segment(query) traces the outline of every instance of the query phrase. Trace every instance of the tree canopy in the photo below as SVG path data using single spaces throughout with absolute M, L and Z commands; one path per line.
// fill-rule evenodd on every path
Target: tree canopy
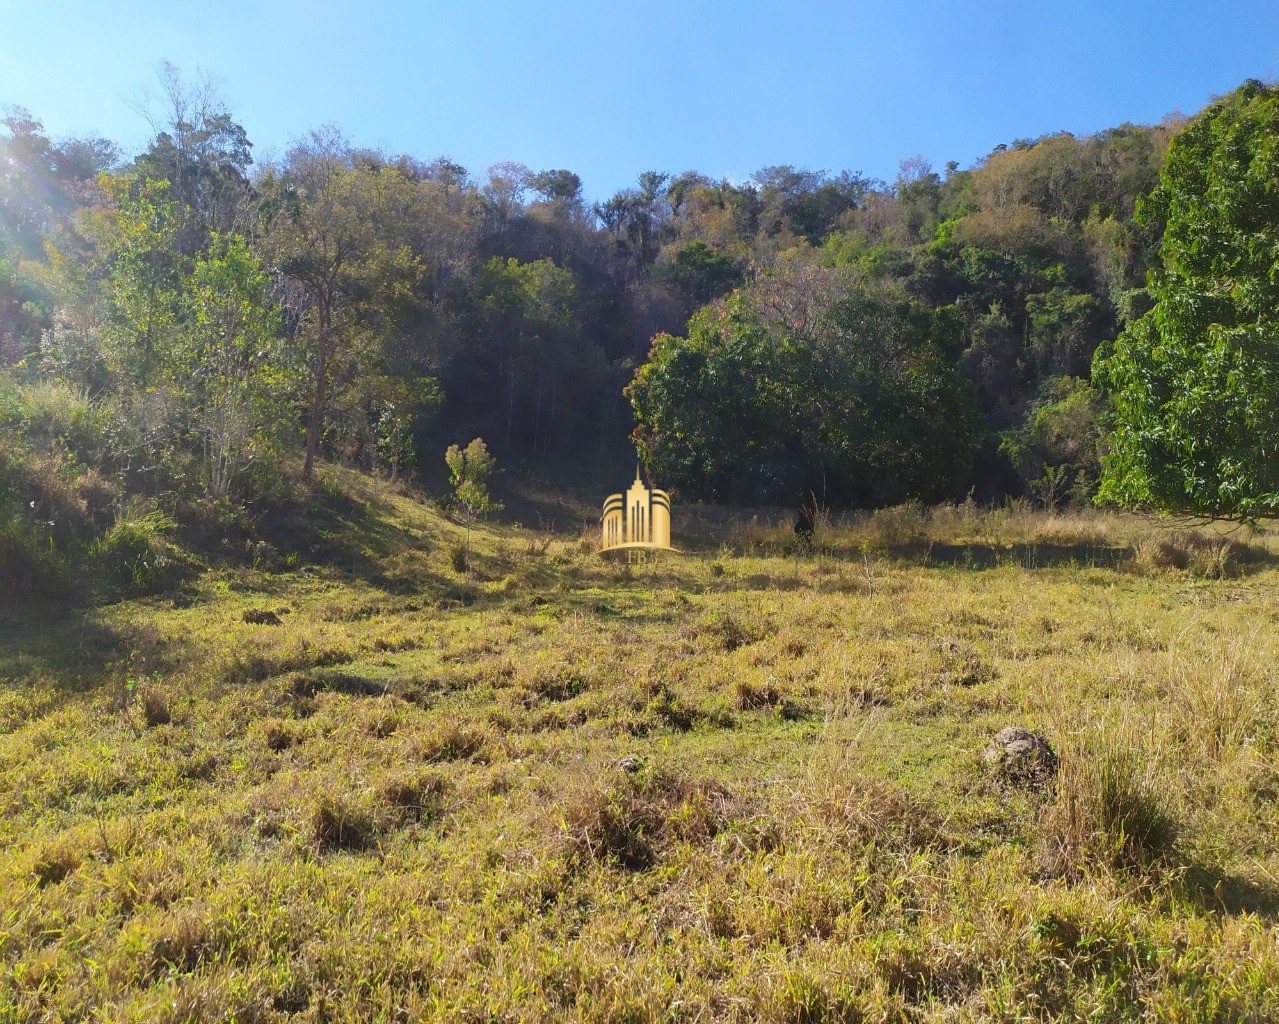
M 1113 395 L 1115 429 L 1104 461 L 1100 497 L 1124 506 L 1250 519 L 1279 511 L 1279 229 L 1279 89 L 1251 82 L 1211 105 L 1174 138 L 1153 194 L 1140 210 L 1142 223 L 1162 225 L 1161 266 L 1150 275 L 1151 308 L 1099 354 L 1094 377 Z
M 890 504 L 912 498 L 934 500 L 948 496 L 966 477 L 977 416 L 970 385 L 955 368 L 965 341 L 962 322 L 953 308 L 934 311 L 903 296 L 837 286 L 830 274 L 796 269 L 694 316 L 687 337 L 659 335 L 649 359 L 628 389 L 639 424 L 636 433 L 642 454 L 658 476 L 690 497 L 733 503 L 793 503 L 807 500 L 858 505 Z
M 150 139 L 132 155 L 101 139 L 52 139 L 34 114 L 12 110 L 0 138 L 0 379 L 23 394 L 66 397 L 77 423 L 14 439 L 76 474 L 101 471 L 123 497 L 140 490 L 156 501 L 250 500 L 287 470 L 309 478 L 324 459 L 445 486 L 439 452 L 482 436 L 509 473 L 570 482 L 593 462 L 628 462 L 636 440 L 657 484 L 723 500 L 868 504 L 973 494 L 980 500 L 1044 496 L 1046 482 L 1067 480 L 1070 500 L 1091 501 L 1113 389 L 1134 409 L 1122 367 L 1137 339 L 1171 316 L 1184 284 L 1174 267 L 1146 284 L 1162 253 L 1191 269 L 1196 227 L 1183 227 L 1168 183 L 1217 160 L 1209 196 L 1234 211 L 1235 263 L 1212 268 L 1239 296 L 1203 287 L 1194 314 L 1227 300 L 1246 312 L 1265 300 L 1266 247 L 1268 208 L 1266 143 L 1231 164 L 1229 146 L 1246 149 L 1243 117 L 1217 149 L 1194 142 L 1216 116 L 1003 143 L 969 168 L 906 157 L 893 180 L 778 163 L 734 182 L 693 170 L 645 168 L 631 186 L 597 202 L 574 170 L 507 161 L 471 170 L 450 159 L 358 148 L 333 128 L 318 128 L 276 159 L 262 159 L 233 112 L 210 87 L 163 66 Z M 1213 313 L 1213 331 L 1232 331 L 1231 350 L 1262 351 L 1266 319 L 1231 321 Z M 1247 414 L 1221 409 L 1224 439 L 1267 429 L 1265 394 Z M 1107 461 L 1112 481 L 1141 462 L 1120 435 Z M 1265 481 L 1261 464 L 1240 464 L 1234 483 Z M 1156 199 L 1142 203 L 1159 178 L 1170 138 L 1178 140 Z M 1090 389 L 1082 381 L 1100 346 L 1106 366 Z M 1215 378 L 1230 384 L 1251 371 L 1236 359 Z M 1103 495 L 1136 500 L 1113 481 Z M 1231 391 L 1209 381 L 1200 397 Z

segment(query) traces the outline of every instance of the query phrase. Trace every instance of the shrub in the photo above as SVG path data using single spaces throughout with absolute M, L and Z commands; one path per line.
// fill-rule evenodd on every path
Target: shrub
M 919 502 L 909 502 L 877 510 L 871 514 L 866 527 L 868 541 L 874 546 L 882 548 L 895 548 L 926 540 L 930 518 L 928 510 Z
M 122 512 L 109 532 L 96 542 L 93 551 L 105 579 L 134 593 L 145 594 L 160 588 L 179 567 L 176 549 L 165 540 L 165 535 L 176 528 L 176 522 L 169 516 L 157 510 L 143 511 L 140 503 L 134 503 Z
M 12 592 L 33 589 L 51 589 L 61 580 L 62 564 L 48 545 L 40 543 L 34 531 L 15 508 L 4 503 L 0 494 L 0 592 Z
M 91 402 L 86 392 L 75 389 L 61 381 L 47 379 L 25 385 L 18 390 L 16 411 L 24 434 L 32 444 L 45 449 L 64 449 L 73 454 L 80 463 L 91 465 L 104 461 L 108 446 L 109 423 L 105 411 Z

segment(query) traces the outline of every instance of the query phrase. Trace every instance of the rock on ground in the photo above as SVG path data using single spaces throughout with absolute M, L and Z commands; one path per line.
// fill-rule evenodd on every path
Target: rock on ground
M 1058 759 L 1051 746 L 1045 738 L 1021 726 L 1010 726 L 998 731 L 983 752 L 983 758 L 1001 777 L 1015 784 L 1037 788 L 1047 783 L 1057 772 Z

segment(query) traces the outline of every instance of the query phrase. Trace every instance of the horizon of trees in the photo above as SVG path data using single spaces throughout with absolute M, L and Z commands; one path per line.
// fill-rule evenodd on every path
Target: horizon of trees
M 1158 264 L 1163 221 L 1140 212 L 1183 121 L 1014 140 L 967 168 L 906 158 L 894 182 L 774 165 L 737 184 L 694 172 L 645 171 L 632 187 L 591 205 L 575 172 L 499 162 L 478 175 L 442 156 L 428 160 L 355 147 L 331 126 L 308 133 L 276 160 L 255 164 L 251 139 L 212 90 L 165 64 L 152 141 L 135 155 L 99 138 L 50 139 L 35 114 L 10 109 L 0 139 L 0 428 L 9 431 L 0 456 L 9 505 L 31 504 L 19 467 L 38 454 L 73 488 L 92 470 L 120 494 L 227 499 L 267 489 L 279 459 L 297 460 L 306 479 L 322 457 L 394 475 L 441 474 L 443 448 L 482 436 L 501 464 L 554 480 L 623 454 L 631 436 L 653 474 L 687 498 L 791 504 L 816 497 L 849 506 L 964 497 L 1089 501 L 1097 485 L 1108 429 L 1109 397 L 1090 382 L 1093 353 L 1152 308 L 1146 277 Z

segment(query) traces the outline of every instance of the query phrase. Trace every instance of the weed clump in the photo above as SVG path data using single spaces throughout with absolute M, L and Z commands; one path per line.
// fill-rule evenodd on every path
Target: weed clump
M 31 865 L 31 870 L 41 888 L 63 881 L 83 863 L 84 855 L 79 846 L 65 841 L 45 844 L 37 850 Z
M 657 685 L 647 706 L 647 710 L 654 715 L 665 725 L 681 731 L 691 730 L 697 722 L 700 716 L 699 709 L 685 701 L 673 688 L 664 682 Z
M 563 667 L 533 670 L 526 674 L 522 680 L 522 686 L 527 696 L 526 703 L 533 704 L 541 700 L 556 702 L 564 702 L 580 695 L 586 688 L 587 682 L 581 672 Z
M 709 637 L 720 650 L 731 652 L 760 639 L 760 633 L 729 611 L 720 611 L 709 616 L 704 620 L 700 632 Z
M 320 851 L 362 850 L 373 841 L 378 831 L 376 817 L 370 800 L 346 794 L 321 793 L 314 801 L 309 812 L 308 827 L 310 838 Z
M 455 543 L 449 547 L 448 552 L 450 565 L 454 572 L 460 575 L 466 575 L 469 568 L 469 551 L 467 545 L 460 543 Z
M 381 801 L 404 821 L 436 820 L 444 810 L 448 789 L 446 781 L 434 772 L 419 770 L 401 773 L 386 780 L 381 784 L 378 793 Z
M 276 752 L 280 752 L 289 748 L 297 742 L 299 738 L 292 724 L 286 721 L 278 719 L 271 719 L 262 724 L 260 732 L 262 741 L 267 748 Z
M 930 521 L 930 512 L 920 502 L 910 502 L 874 511 L 867 522 L 865 532 L 870 545 L 883 549 L 888 549 L 921 542 L 926 538 Z
M 1237 576 L 1241 570 L 1244 551 L 1240 545 L 1227 538 L 1207 536 L 1197 532 L 1177 532 L 1167 535 L 1144 538 L 1135 545 L 1132 556 L 1124 565 L 1127 570 L 1139 575 L 1172 570 L 1186 572 L 1195 577 L 1206 579 L 1223 579 Z
M 941 667 L 936 676 L 937 682 L 944 685 L 951 685 L 967 688 L 983 684 L 996 678 L 996 670 L 990 665 L 975 651 L 963 648 L 951 641 L 942 643 Z
M 804 797 L 804 806 L 798 808 L 800 818 L 821 826 L 827 840 L 845 846 L 872 845 L 895 849 L 919 849 L 946 844 L 943 824 L 934 813 L 901 787 L 873 776 L 849 778 L 839 770 L 820 779 Z
M 387 833 L 404 826 L 438 819 L 445 810 L 448 790 L 445 780 L 429 770 L 410 769 L 380 781 L 372 787 L 353 792 L 323 792 L 312 796 L 306 819 L 306 830 L 311 843 L 321 852 L 366 850 Z
M 477 727 L 453 722 L 445 722 L 440 724 L 431 732 L 424 736 L 415 736 L 409 743 L 406 751 L 409 756 L 424 762 L 443 762 L 473 759 L 484 750 L 488 742 L 488 736 L 485 731 Z
M 173 518 L 159 511 L 142 512 L 136 505 L 120 514 L 111 529 L 94 543 L 93 553 L 102 577 L 112 584 L 137 595 L 151 594 L 172 584 L 185 566 L 186 559 L 167 536 L 178 526 Z
M 168 698 L 164 689 L 153 683 L 143 683 L 138 690 L 137 697 L 143 720 L 147 727 L 155 727 L 168 724 L 171 720 L 171 716 Z
M 1058 782 L 1056 798 L 1043 815 L 1040 834 L 1039 853 L 1040 864 L 1049 876 L 1077 879 L 1091 866 L 1152 873 L 1173 863 L 1178 829 L 1177 818 L 1167 807 L 1147 768 L 1133 753 L 1110 750 L 1093 759 L 1078 758 L 1068 763 Z
M 745 679 L 739 679 L 735 685 L 735 707 L 739 710 L 757 710 L 777 707 L 783 701 L 783 693 L 770 682 L 757 684 Z
M 575 857 L 638 872 L 653 867 L 675 843 L 712 840 L 730 819 L 731 799 L 726 789 L 715 781 L 644 768 L 634 772 L 616 772 L 608 783 L 587 785 L 565 808 L 561 826 Z

